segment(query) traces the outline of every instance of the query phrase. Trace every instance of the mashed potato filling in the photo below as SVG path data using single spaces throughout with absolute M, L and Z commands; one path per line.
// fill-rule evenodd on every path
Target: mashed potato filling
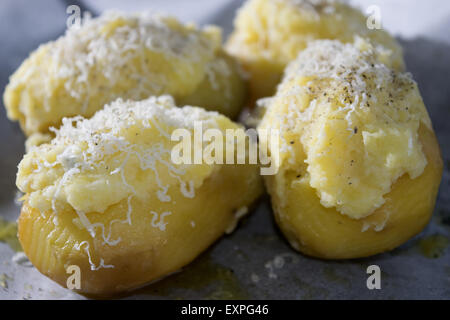
M 171 162 L 171 149 L 177 143 L 171 140 L 171 132 L 179 127 L 193 130 L 194 121 L 201 121 L 205 129 L 212 127 L 220 129 L 241 127 L 215 112 L 208 112 L 200 108 L 192 107 L 177 108 L 171 96 L 160 96 L 137 102 L 118 100 L 98 112 L 90 119 L 80 117 L 64 119 L 61 128 L 55 131 L 56 137 L 51 143 L 32 148 L 20 163 L 17 178 L 17 185 L 21 191 L 28 194 L 28 204 L 41 212 L 58 211 L 68 205 L 78 212 L 83 223 L 83 215 L 90 212 L 103 212 L 109 207 L 127 198 L 134 197 L 144 200 L 155 194 L 160 202 L 171 202 L 174 189 L 186 198 L 192 198 L 205 179 L 218 169 L 219 165 L 197 164 L 193 165 L 181 164 L 177 165 Z
M 261 101 L 268 109 L 258 128 L 280 128 L 280 150 L 281 166 L 291 167 L 298 171 L 298 179 L 307 179 L 318 195 L 323 206 L 334 207 L 343 214 L 356 219 L 366 217 L 385 203 L 383 196 L 389 192 L 393 183 L 405 173 L 413 179 L 421 175 L 427 163 L 418 135 L 419 126 L 423 125 L 432 130 L 430 120 L 416 84 L 409 74 L 391 70 L 382 61 L 388 59 L 383 50 L 373 46 L 366 40 L 357 37 L 353 43 L 344 44 L 338 41 L 322 40 L 312 42 L 289 66 L 275 96 Z

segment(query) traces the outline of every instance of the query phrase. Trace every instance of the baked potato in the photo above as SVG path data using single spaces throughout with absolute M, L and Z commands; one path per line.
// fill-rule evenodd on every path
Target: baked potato
M 138 287 L 175 272 L 190 262 L 226 232 L 230 232 L 264 189 L 257 165 L 243 164 L 173 163 L 171 150 L 178 144 L 171 137 L 171 131 L 182 128 L 194 133 L 195 122 L 201 122 L 204 130 L 211 128 L 223 133 L 228 129 L 242 130 L 241 126 L 216 112 L 209 112 L 197 107 L 176 107 L 172 96 L 160 96 L 137 102 L 118 100 L 106 106 L 89 120 L 81 117 L 63 119 L 63 124 L 52 141 L 32 148 L 20 162 L 17 177 L 17 186 L 24 193 L 22 210 L 18 221 L 19 239 L 26 254 L 40 272 L 64 286 L 69 276 L 66 271 L 69 266 L 77 265 L 81 272 L 81 292 L 96 295 L 108 295 Z
M 394 69 L 402 70 L 404 66 L 401 47 L 387 32 L 381 29 L 370 30 L 367 26 L 367 19 L 362 12 L 343 1 L 316 0 L 248 0 L 238 12 L 234 22 L 234 29 L 226 44 L 226 50 L 240 61 L 249 74 L 250 95 L 253 102 L 259 98 L 273 95 L 285 68 L 289 62 L 295 59 L 300 51 L 306 48 L 308 41 L 322 39 L 335 39 L 344 42 L 353 42 L 355 35 L 370 39 L 374 44 L 382 46 L 385 54 L 391 56 L 390 61 Z
M 336 40 L 315 40 L 287 67 L 285 75 L 274 96 L 260 101 L 266 111 L 258 126 L 258 130 L 270 128 L 280 130 L 279 149 L 269 151 L 279 153 L 278 173 L 264 177 L 278 224 L 294 248 L 308 255 L 328 259 L 339 259 L 365 257 L 395 248 L 422 230 L 429 220 L 433 210 L 442 173 L 442 160 L 438 143 L 417 85 L 410 74 L 397 71 L 382 62 L 383 50 L 358 37 L 354 43 L 343 43 Z
M 153 95 L 171 94 L 180 105 L 193 102 L 197 105 L 206 109 L 219 111 L 229 117 L 234 118 L 238 115 L 246 98 L 246 86 L 238 63 L 223 51 L 221 41 L 221 29 L 212 26 L 199 29 L 192 25 L 184 25 L 171 17 L 143 13 L 131 14 L 109 11 L 97 18 L 89 20 L 79 28 L 73 27 L 57 40 L 42 45 L 30 55 L 10 78 L 3 97 L 8 117 L 12 120 L 18 120 L 23 130 L 27 136 L 37 133 L 47 133 L 50 126 L 58 127 L 63 117 L 78 116 L 90 117 L 105 104 L 118 98 L 140 100 Z

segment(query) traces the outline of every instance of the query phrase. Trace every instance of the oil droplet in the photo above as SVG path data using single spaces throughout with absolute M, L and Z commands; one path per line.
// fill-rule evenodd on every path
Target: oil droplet
M 18 239 L 17 234 L 17 223 L 14 221 L 7 221 L 1 218 L 0 219 L 0 242 L 4 242 L 8 244 L 14 251 L 19 252 L 17 251 L 22 251 L 22 248 Z
M 319 287 L 312 285 L 300 278 L 294 275 L 293 282 L 300 288 L 301 298 L 303 300 L 323 299 L 327 299 L 330 293 L 328 289 L 324 287 Z
M 179 298 L 181 294 L 180 290 L 185 291 L 193 291 L 197 294 L 206 299 L 234 299 L 232 300 L 248 299 L 249 297 L 246 291 L 242 286 L 232 270 L 213 261 L 208 254 L 204 254 L 183 270 L 179 272 L 146 287 L 133 292 L 133 294 L 142 294 L 155 295 L 173 298 Z
M 442 256 L 450 242 L 448 238 L 440 234 L 436 234 L 420 239 L 419 243 L 419 247 L 421 252 L 425 257 L 430 258 L 438 258 Z
M 329 265 L 324 267 L 322 271 L 325 279 L 330 282 L 334 282 L 340 285 L 344 286 L 348 288 L 351 288 L 351 282 L 349 279 L 339 275 L 335 268 Z
M 5 288 L 3 289 L 8 289 L 8 281 L 10 280 L 14 280 L 6 274 L 5 273 L 1 273 L 3 274 L 0 274 L 0 287 Z

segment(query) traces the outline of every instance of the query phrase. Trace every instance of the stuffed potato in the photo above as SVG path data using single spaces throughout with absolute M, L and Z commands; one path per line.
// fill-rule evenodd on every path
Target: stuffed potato
M 369 30 L 366 25 L 366 18 L 361 12 L 342 1 L 320 0 L 316 1 L 308 0 L 248 0 L 238 12 L 234 24 L 235 28 L 227 42 L 226 47 L 228 52 L 239 59 L 250 76 L 250 87 L 252 100 L 267 96 L 271 96 L 280 80 L 286 65 L 297 57 L 298 53 L 306 47 L 309 41 L 319 39 L 335 39 L 345 42 L 352 42 L 355 35 L 368 38 L 378 45 L 382 45 L 386 54 L 390 54 L 393 69 L 403 69 L 404 65 L 401 47 L 385 30 Z
M 381 62 L 382 50 L 359 38 L 353 43 L 344 44 L 338 41 L 320 40 L 311 43 L 288 68 L 275 96 L 262 101 L 267 110 L 257 129 L 274 128 L 280 130 L 280 148 L 270 152 L 279 152 L 279 169 L 277 174 L 265 178 L 278 224 L 294 248 L 312 256 L 330 259 L 354 258 L 368 256 L 395 248 L 423 229 L 432 214 L 442 172 L 442 161 L 438 144 L 430 120 L 416 84 L 409 74 L 396 71 Z
M 117 100 L 87 120 L 81 117 L 67 118 L 51 143 L 32 148 L 24 157 L 19 166 L 17 185 L 25 195 L 19 222 L 19 238 L 25 253 L 38 270 L 65 287 L 68 276 L 65 269 L 76 264 L 81 270 L 81 292 L 104 295 L 135 288 L 176 271 L 190 262 L 225 232 L 229 232 L 263 190 L 257 165 L 237 165 L 205 164 L 174 164 L 171 160 L 171 151 L 175 143 L 171 139 L 172 130 L 182 128 L 192 131 L 196 121 L 201 121 L 204 129 L 211 128 L 221 131 L 242 128 L 216 112 L 208 112 L 196 107 L 177 108 L 171 96 L 163 96 L 138 102 Z
M 99 17 L 88 21 L 79 28 L 72 27 L 58 40 L 42 45 L 26 59 L 12 76 L 4 94 L 4 101 L 8 117 L 13 120 L 18 120 L 25 134 L 46 133 L 51 126 L 59 127 L 62 117 L 81 115 L 89 118 L 105 104 L 118 98 L 140 100 L 153 95 L 170 94 L 177 100 L 178 104 L 193 103 L 210 110 L 216 110 L 232 118 L 237 116 L 246 98 L 246 86 L 241 74 L 239 65 L 221 49 L 221 30 L 216 27 L 207 27 L 200 30 L 191 25 L 183 25 L 173 18 L 155 15 L 141 14 L 127 14 L 116 12 L 108 12 Z

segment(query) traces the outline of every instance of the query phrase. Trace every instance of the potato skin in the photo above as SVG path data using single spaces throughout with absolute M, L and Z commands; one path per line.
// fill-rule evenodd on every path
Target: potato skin
M 366 18 L 363 13 L 345 3 L 338 1 L 314 1 L 306 0 L 302 1 L 286 0 L 248 0 L 239 10 L 234 22 L 234 30 L 227 41 L 225 46 L 227 51 L 238 59 L 250 75 L 249 85 L 251 101 L 255 102 L 259 98 L 270 96 L 275 92 L 276 86 L 281 79 L 284 69 L 289 62 L 295 59 L 300 51 L 306 48 L 309 41 L 320 39 L 335 39 L 346 43 L 353 41 L 355 35 L 368 38 L 376 44 L 380 44 L 392 52 L 394 69 L 404 70 L 404 64 L 401 47 L 393 37 L 383 30 L 369 30 L 366 25 Z
M 208 76 L 199 84 L 195 91 L 189 95 L 178 98 L 177 103 L 181 105 L 186 105 L 201 106 L 208 110 L 213 110 L 225 115 L 232 119 L 236 119 L 247 101 L 248 95 L 248 84 L 245 79 L 245 75 L 236 59 L 232 57 L 224 51 L 220 51 L 217 55 L 216 60 L 211 63 L 213 72 L 214 81 Z M 226 68 L 232 71 L 226 73 Z M 218 72 L 221 68 L 223 72 Z
M 345 259 L 366 257 L 396 248 L 421 231 L 427 224 L 432 214 L 442 174 L 443 164 L 438 143 L 434 133 L 421 125 L 419 133 L 420 138 L 428 163 L 422 175 L 414 179 L 404 175 L 395 182 L 390 193 L 385 195 L 386 203 L 371 215 L 359 220 L 352 219 L 340 213 L 334 208 L 326 208 L 321 205 L 314 189 L 306 182 L 296 178 L 297 173 L 293 170 L 284 170 L 282 167 L 277 175 L 264 177 L 268 191 L 272 198 L 272 204 L 276 220 L 281 229 L 293 247 L 307 255 L 324 259 Z M 382 224 L 387 214 L 388 218 L 382 230 L 376 232 L 372 226 Z M 365 224 L 370 225 L 369 229 L 363 232 Z
M 108 264 L 113 264 L 114 268 L 102 268 L 92 271 L 85 251 L 75 249 L 75 245 L 89 238 L 87 231 L 76 229 L 71 220 L 77 217 L 73 210 L 59 212 L 60 221 L 58 225 L 53 224 L 54 212 L 43 216 L 40 212 L 24 203 L 18 223 L 19 239 L 26 254 L 35 267 L 42 273 L 66 288 L 69 275 L 65 269 L 71 265 L 79 265 L 81 272 L 81 286 L 80 293 L 105 296 L 137 288 L 178 271 L 194 259 L 220 237 L 236 221 L 235 212 L 242 207 L 251 205 L 263 191 L 261 182 L 256 170 L 244 165 L 223 166 L 215 175 L 207 179 L 203 185 L 196 191 L 197 195 L 192 199 L 187 199 L 181 196 L 175 199 L 176 204 L 164 209 L 173 210 L 173 214 L 165 218 L 169 225 L 164 232 L 151 226 L 151 216 L 149 210 L 159 211 L 155 205 L 144 204 L 136 200 L 132 200 L 133 212 L 133 221 L 139 221 L 131 226 L 119 224 L 115 232 L 120 234 L 122 241 L 116 246 L 103 245 L 98 239 L 93 244 L 97 251 L 91 258 L 97 265 L 100 257 Z M 99 215 L 103 215 L 102 221 L 106 224 L 116 216 L 120 218 L 127 209 L 127 201 L 122 201 Z M 195 228 L 191 225 L 190 221 L 195 221 Z

